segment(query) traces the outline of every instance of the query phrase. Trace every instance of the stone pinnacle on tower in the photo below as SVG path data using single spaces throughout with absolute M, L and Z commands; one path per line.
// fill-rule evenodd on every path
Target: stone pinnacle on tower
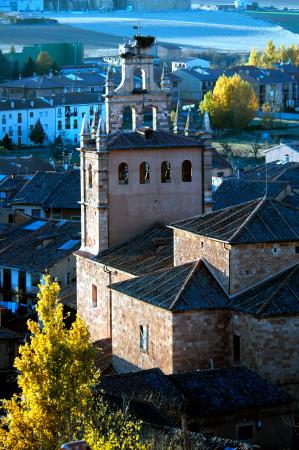
M 182 120 L 180 112 L 180 101 L 178 100 L 176 109 L 175 113 L 175 117 L 174 122 L 173 131 L 175 134 L 179 134 L 184 131 L 184 123 Z
M 191 116 L 191 112 L 189 108 L 188 113 L 185 125 L 184 132 L 185 135 L 188 136 L 190 135 L 190 128 Z
M 161 89 L 166 93 L 169 93 L 171 88 L 171 85 L 169 76 L 169 72 L 167 64 L 164 62 L 161 76 L 160 85 Z
M 87 119 L 85 114 L 84 114 L 81 127 L 80 138 L 80 148 L 83 148 L 89 145 L 90 145 L 91 137 L 90 127 L 89 124 L 88 119 Z
M 96 134 L 98 125 L 99 117 L 99 112 L 97 111 L 95 111 L 94 116 L 92 121 L 91 130 L 91 139 L 94 140 L 96 139 Z
M 113 72 L 111 67 L 110 65 L 107 71 L 105 83 L 105 94 L 108 95 L 112 95 L 114 91 L 115 85 L 114 87 Z
M 96 134 L 96 148 L 98 152 L 101 151 L 105 151 L 107 150 L 107 146 L 108 136 L 106 132 L 105 125 L 102 121 L 102 120 L 101 116 L 99 119 L 98 126 Z

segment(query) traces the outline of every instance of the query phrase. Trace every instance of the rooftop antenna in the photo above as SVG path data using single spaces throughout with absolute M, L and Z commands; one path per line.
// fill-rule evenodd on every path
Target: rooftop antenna
M 133 29 L 136 30 L 137 30 L 136 33 L 137 36 L 140 36 L 141 25 L 140 12 L 140 2 L 138 2 L 138 12 L 137 25 L 133 26 Z
M 265 185 L 265 198 L 267 198 L 268 192 L 268 186 L 267 171 L 267 162 L 265 165 L 265 178 L 266 176 Z

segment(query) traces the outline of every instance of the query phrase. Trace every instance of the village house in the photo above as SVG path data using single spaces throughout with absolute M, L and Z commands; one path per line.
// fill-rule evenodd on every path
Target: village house
M 172 73 L 181 79 L 181 96 L 180 100 L 184 103 L 191 103 L 191 104 L 200 102 L 204 97 L 207 92 L 213 90 L 217 80 L 225 72 L 221 69 L 216 69 L 206 68 L 197 70 L 191 69 L 180 68 Z
M 29 100 L 22 99 L 14 100 L 2 100 L 0 103 L 0 114 L 1 118 L 0 127 L 0 140 L 7 134 L 11 138 L 13 145 L 35 145 L 30 139 L 30 135 L 37 121 L 39 120 L 45 133 L 45 145 L 53 142 L 60 135 L 64 142 L 75 144 L 79 141 L 79 128 L 83 114 L 91 122 L 99 107 L 99 98 L 98 94 L 64 94 L 46 98 L 42 97 Z
M 30 220 L 21 225 L 15 225 L 9 230 L 5 230 L 2 234 L 0 244 L 0 305 L 12 311 L 25 312 L 32 309 L 32 305 L 36 302 L 36 295 L 41 278 L 46 272 L 57 279 L 63 289 L 76 286 L 76 261 L 72 253 L 80 246 L 80 223 L 62 220 L 50 220 L 40 218 Z
M 80 221 L 80 171 L 76 169 L 70 169 L 64 172 L 38 172 L 19 189 L 17 193 L 10 198 L 9 203 L 13 215 L 17 213 L 40 218 L 48 218 Z
M 264 151 L 266 164 L 276 161 L 286 162 L 294 162 L 299 163 L 299 143 L 283 143 L 265 150 Z

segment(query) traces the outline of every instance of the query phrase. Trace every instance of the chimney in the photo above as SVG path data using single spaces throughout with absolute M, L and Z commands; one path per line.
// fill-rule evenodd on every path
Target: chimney
M 53 98 L 50 98 L 50 105 L 53 106 L 54 105 L 54 101 Z
M 30 100 L 30 105 L 33 109 L 34 105 L 34 100 Z
M 15 105 L 15 103 L 12 99 L 10 103 L 12 109 L 14 109 Z

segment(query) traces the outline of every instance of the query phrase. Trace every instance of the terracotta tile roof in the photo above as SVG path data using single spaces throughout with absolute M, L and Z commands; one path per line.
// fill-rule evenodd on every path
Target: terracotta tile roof
M 199 261 L 177 266 L 169 269 L 161 270 L 152 274 L 135 278 L 110 285 L 111 289 L 137 299 L 174 312 L 193 310 L 225 308 L 228 303 L 228 298 L 213 276 L 203 262 Z
M 224 242 L 235 243 L 247 243 L 295 241 L 299 240 L 299 210 L 272 199 L 268 198 L 263 198 L 223 209 L 181 221 L 171 225 L 172 228 L 184 230 L 197 235 L 207 237 Z
M 299 263 L 293 267 L 287 269 L 279 274 L 252 288 L 247 290 L 243 293 L 238 295 L 230 300 L 230 308 L 260 317 L 280 316 L 287 315 L 299 314 Z
M 158 226 L 145 233 L 119 246 L 107 250 L 92 258 L 100 263 L 125 272 L 138 276 L 157 271 L 166 267 L 172 267 L 173 263 L 173 234 L 171 230 L 162 226 Z

